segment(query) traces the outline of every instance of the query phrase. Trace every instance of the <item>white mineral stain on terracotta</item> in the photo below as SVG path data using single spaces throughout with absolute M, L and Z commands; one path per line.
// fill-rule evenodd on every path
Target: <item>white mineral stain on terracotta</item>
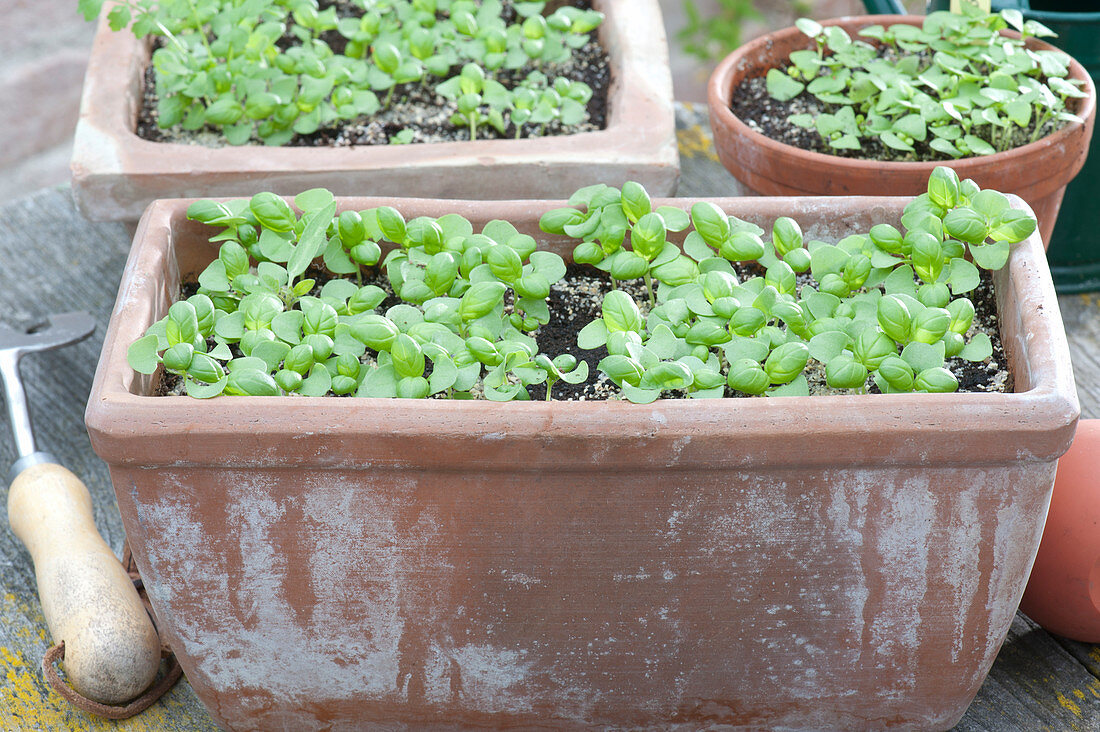
M 671 457 L 666 463 L 667 467 L 676 466 L 679 462 L 683 451 L 691 442 L 693 438 L 689 435 L 685 435 L 674 440 L 671 446 Z
M 974 604 L 979 587 L 978 573 L 974 571 L 981 547 L 981 517 L 978 511 L 977 502 L 983 486 L 980 481 L 971 481 L 968 485 L 962 486 L 953 501 L 955 509 L 950 516 L 950 530 L 953 541 L 949 551 L 939 553 L 938 557 L 945 579 L 950 585 L 954 601 L 952 610 L 954 627 L 951 651 L 952 662 L 958 662 L 962 652 L 969 647 L 972 641 L 965 627 L 969 608 Z M 952 499 L 940 497 L 941 504 Z
M 518 573 L 507 570 L 502 570 L 501 573 L 506 582 L 521 585 L 526 588 L 529 588 L 533 585 L 542 585 L 542 580 L 523 573 Z
M 273 694 L 305 699 L 317 694 L 327 698 L 381 697 L 395 690 L 401 660 L 398 649 L 406 623 L 400 615 L 401 595 L 409 590 L 408 578 L 422 572 L 437 517 L 426 517 L 410 529 L 412 536 L 400 537 L 394 526 L 395 504 L 401 499 L 401 486 L 393 487 L 389 500 L 379 499 L 361 484 L 324 484 L 306 491 L 299 501 L 276 502 L 270 495 L 279 493 L 259 478 L 226 486 L 226 512 L 240 518 L 238 538 L 244 576 L 239 585 L 229 589 L 218 537 L 209 536 L 192 506 L 177 498 L 165 499 L 139 509 L 141 522 L 150 536 L 164 537 L 162 542 L 150 542 L 151 594 L 155 597 L 181 589 L 201 599 L 202 617 L 178 615 L 166 620 L 174 624 L 188 653 L 198 658 L 209 683 L 220 692 L 263 687 Z M 288 521 L 287 506 L 299 503 L 313 550 L 293 572 L 286 566 L 284 549 L 275 542 L 279 523 Z M 285 596 L 288 585 L 308 580 L 319 601 L 306 618 L 299 618 Z M 247 612 L 241 619 L 229 598 L 230 591 L 238 592 L 237 604 Z
M 1023 468 L 1018 467 L 1009 472 L 991 470 L 987 482 L 992 489 L 1002 496 L 996 510 L 997 519 L 993 545 L 993 563 L 986 606 L 989 612 L 989 635 L 984 657 L 990 661 L 994 658 L 1015 614 L 1027 578 L 1020 568 L 1029 565 L 1034 558 L 1043 529 L 1043 522 L 1038 522 L 1027 512 L 1020 509 L 1025 487 L 1018 483 L 1025 480 Z M 1051 486 L 1055 476 L 1050 473 Z
M 174 595 L 184 590 L 205 595 L 213 606 L 228 613 L 228 576 L 220 567 L 208 542 L 202 525 L 193 519 L 191 508 L 182 498 L 167 497 L 149 505 L 137 500 L 139 519 L 148 535 L 159 537 L 160 541 L 148 541 L 146 549 L 152 571 L 143 580 L 151 595 L 165 600 L 157 607 L 169 610 L 174 607 Z M 179 483 L 166 476 L 163 480 L 169 497 L 180 488 Z M 176 575 L 187 578 L 191 584 L 181 585 L 174 581 Z M 168 577 L 161 571 L 167 568 L 176 570 Z
M 403 558 L 393 514 L 393 499 L 387 500 L 372 491 L 350 489 L 339 484 L 320 484 L 304 494 L 301 506 L 306 534 L 315 547 L 308 560 L 311 587 L 317 597 L 308 623 L 322 637 L 329 636 L 333 656 L 343 660 L 358 659 L 362 673 L 357 682 L 373 693 L 382 694 L 393 686 L 390 681 L 398 676 L 398 648 L 405 621 L 398 612 Z M 353 618 L 355 627 L 346 637 L 332 638 L 332 629 L 347 627 L 349 618 Z
M 666 522 L 668 529 L 663 532 L 664 537 L 675 542 L 679 537 L 680 527 L 682 523 L 684 514 L 682 510 L 673 510 Z
M 701 552 L 696 570 L 733 572 L 728 604 L 749 607 L 759 599 L 741 595 L 738 587 L 763 587 L 764 603 L 738 617 L 720 650 L 693 647 L 695 628 L 682 620 L 677 579 L 693 573 L 673 571 L 671 564 L 629 567 L 605 577 L 630 592 L 652 593 L 651 610 L 614 629 L 583 628 L 573 642 L 541 645 L 507 632 L 508 598 L 539 589 L 544 579 L 506 568 L 499 573 L 509 592 L 479 612 L 480 637 L 451 638 L 453 623 L 463 612 L 449 607 L 448 588 L 462 582 L 440 547 L 441 517 L 429 510 L 408 526 L 412 484 L 389 486 L 384 500 L 357 481 L 355 489 L 319 478 L 290 499 L 259 481 L 226 488 L 227 512 L 239 517 L 241 548 L 253 586 L 243 604 L 269 627 L 265 633 L 242 627 L 229 601 L 225 575 L 182 485 L 141 514 L 148 534 L 174 537 L 149 548 L 155 577 L 155 593 L 170 593 L 176 588 L 210 597 L 203 610 L 216 617 L 213 630 L 180 617 L 170 619 L 217 689 L 244 688 L 258 682 L 259 672 L 249 668 L 255 656 L 264 655 L 264 684 L 290 696 L 318 690 L 374 697 L 411 692 L 409 667 L 419 670 L 426 701 L 470 711 L 521 714 L 552 707 L 562 720 L 587 720 L 596 699 L 615 700 L 624 689 L 598 677 L 608 658 L 629 648 L 645 666 L 644 682 L 666 701 L 690 698 L 720 654 L 744 656 L 740 674 L 753 676 L 760 695 L 785 694 L 806 700 L 836 698 L 851 691 L 843 670 L 876 667 L 894 681 L 877 692 L 886 698 L 905 693 L 917 683 L 915 653 L 926 624 L 919 613 L 932 575 L 948 580 L 941 592 L 954 615 L 953 660 L 988 641 L 990 659 L 1001 639 L 996 632 L 960 640 L 977 581 L 974 564 L 982 540 L 978 512 L 979 484 L 1006 497 L 997 513 L 996 564 L 1019 562 L 1019 532 L 1032 522 L 1014 518 L 1011 478 L 987 476 L 948 495 L 933 495 L 927 476 L 912 478 L 903 470 L 841 470 L 827 476 L 838 487 L 820 496 L 802 495 L 795 484 L 769 477 L 736 477 L 718 489 L 729 505 L 703 493 L 679 494 L 653 528 L 658 542 L 687 542 Z M 308 580 L 318 600 L 307 616 L 295 618 L 284 594 L 289 583 L 305 581 L 275 559 L 289 550 L 271 538 L 278 523 L 292 520 L 304 524 Z M 988 606 L 1010 623 L 1011 566 L 991 583 Z M 414 656 L 402 657 L 407 608 L 415 608 L 417 629 L 425 636 Z M 931 546 L 933 518 L 946 513 L 957 535 L 949 547 Z M 333 632 L 345 619 L 334 607 L 355 618 L 354 628 Z M 771 649 L 770 660 L 755 661 L 757 642 Z M 868 532 L 868 510 L 875 510 L 877 528 Z M 805 527 L 824 523 L 824 532 L 806 535 Z M 332 662 L 343 648 L 342 668 Z
M 534 663 L 526 654 L 516 650 L 504 649 L 484 644 L 470 644 L 452 649 L 449 653 L 456 661 L 461 671 L 463 707 L 481 712 L 500 712 L 521 713 L 531 711 L 534 701 L 526 683 Z
M 94 170 L 97 176 L 119 174 L 123 172 L 123 166 L 114 134 L 86 121 L 82 121 L 78 124 L 74 139 L 74 160 L 80 161 L 76 168 L 76 174 L 82 178 L 88 174 L 90 170 Z
M 929 538 L 934 525 L 935 513 L 934 499 L 929 489 L 929 477 L 924 474 L 910 475 L 899 484 L 889 482 L 877 485 L 880 497 L 889 501 L 888 507 L 882 512 L 875 545 L 881 565 L 879 582 L 885 584 L 885 595 L 882 599 L 882 608 L 871 623 L 871 640 L 877 662 L 897 668 L 893 684 L 882 686 L 879 695 L 889 696 L 916 685 L 915 660 L 911 654 L 918 650 L 923 620 L 919 608 L 928 588 Z M 866 491 L 875 489 L 868 480 Z
M 615 573 L 613 576 L 614 581 L 618 582 L 643 581 L 649 579 L 652 575 L 643 568 L 639 567 L 636 573 Z

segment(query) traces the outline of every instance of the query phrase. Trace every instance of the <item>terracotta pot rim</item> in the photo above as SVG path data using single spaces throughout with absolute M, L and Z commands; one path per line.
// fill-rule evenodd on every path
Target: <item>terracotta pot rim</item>
M 126 365 L 126 349 L 158 316 L 158 304 L 178 287 L 159 273 L 176 271 L 175 245 L 195 234 L 180 234 L 188 199 L 157 201 L 146 210 L 126 266 L 85 419 L 102 452 L 120 436 L 114 415 L 126 414 L 158 424 L 156 440 L 175 434 L 213 434 L 231 427 L 261 436 L 292 424 L 303 434 L 389 435 L 394 428 L 392 414 L 405 415 L 400 434 L 418 438 L 455 432 L 488 440 L 499 434 L 524 435 L 533 440 L 564 430 L 590 435 L 615 433 L 625 440 L 645 440 L 655 435 L 697 437 L 717 421 L 739 426 L 724 438 L 736 443 L 780 430 L 809 438 L 822 425 L 838 426 L 857 440 L 903 425 L 914 441 L 912 453 L 928 435 L 964 434 L 974 421 L 1011 432 L 1017 429 L 1014 413 L 1041 414 L 1028 430 L 1055 430 L 1075 422 L 1078 411 L 1064 336 L 1047 323 L 1057 306 L 1038 233 L 1016 246 L 1007 267 L 995 274 L 998 290 L 1018 302 L 1055 302 L 1041 313 L 1027 309 L 1007 317 L 1052 347 L 1033 351 L 1020 343 L 1006 349 L 1020 392 L 987 394 L 839 395 L 766 399 L 663 400 L 647 405 L 608 402 L 547 402 L 503 406 L 494 402 L 445 403 L 431 400 L 343 399 L 324 397 L 233 397 L 211 402 L 185 397 L 148 397 L 147 383 Z M 823 211 L 823 225 L 843 227 L 845 221 L 877 205 L 888 216 L 899 216 L 907 197 L 706 198 L 732 213 L 772 219 L 799 206 L 807 217 Z M 362 208 L 387 202 L 401 206 L 406 217 L 451 212 L 510 220 L 520 226 L 537 225 L 538 213 L 561 205 L 563 201 L 444 201 L 425 199 L 338 198 L 338 209 Z M 655 205 L 689 206 L 693 199 L 655 199 Z M 546 237 L 543 247 L 561 250 L 566 246 L 558 237 Z M 951 423 L 949 415 L 967 414 L 966 426 Z M 1013 205 L 1027 210 L 1027 204 L 1013 195 Z M 295 407 L 296 416 L 287 416 L 287 406 Z
M 974 156 L 942 161 L 884 161 L 873 159 L 848 158 L 804 149 L 777 141 L 751 128 L 732 112 L 732 77 L 741 61 L 754 55 L 760 49 L 803 33 L 793 25 L 757 38 L 742 45 L 719 62 L 709 78 L 707 88 L 709 110 L 754 144 L 765 148 L 774 155 L 820 164 L 824 163 L 847 172 L 871 168 L 881 170 L 915 172 L 949 164 L 964 176 L 968 169 L 981 166 L 1011 165 L 1039 154 L 1043 148 L 1061 143 L 1071 135 L 1079 134 L 1096 112 L 1096 90 L 1089 74 L 1081 64 L 1071 56 L 1070 76 L 1085 80 L 1086 96 L 1078 113 L 1084 122 L 1073 122 L 1038 140 L 1019 147 L 985 156 Z M 920 26 L 925 16 L 915 15 L 859 15 L 845 16 L 819 21 L 823 26 L 846 25 L 887 25 L 901 23 Z M 1031 43 L 1043 49 L 1062 50 L 1034 38 Z M 1019 35 L 1014 31 L 1001 31 L 1009 35 Z
M 594 0 L 595 6 L 607 15 L 597 34 L 609 57 L 611 80 L 605 129 L 539 138 L 450 141 L 407 145 L 362 145 L 343 147 L 228 146 L 217 148 L 141 139 L 134 131 L 148 47 L 127 31 L 111 32 L 105 12 L 100 17 L 85 80 L 70 164 L 75 202 L 89 220 L 137 220 L 148 203 L 158 198 L 247 194 L 266 189 L 286 193 L 322 186 L 341 194 L 401 195 L 406 189 L 443 198 L 542 198 L 565 195 L 588 183 L 595 173 L 611 182 L 642 181 L 657 196 L 675 192 L 680 166 L 675 130 L 675 112 L 665 33 L 657 0 Z

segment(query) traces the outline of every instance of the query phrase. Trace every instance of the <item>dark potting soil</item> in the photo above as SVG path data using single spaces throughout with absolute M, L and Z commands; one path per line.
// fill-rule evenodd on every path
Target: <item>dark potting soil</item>
M 606 347 L 584 350 L 577 345 L 577 334 L 585 325 L 600 316 L 603 296 L 610 290 L 611 282 L 607 274 L 591 267 L 569 264 L 565 278 L 552 286 L 549 298 L 550 321 L 535 333 L 540 352 L 555 357 L 566 352 L 588 363 L 588 380 L 576 385 L 560 381 L 553 386 L 551 396 L 554 401 L 588 401 L 615 398 L 620 389 L 597 369 L 597 365 L 607 354 Z M 959 380 L 959 393 L 1013 392 L 1014 384 L 1000 337 L 999 324 L 991 273 L 981 269 L 981 285 L 968 295 L 975 307 L 975 318 L 968 339 L 978 332 L 989 334 L 993 347 L 993 354 L 984 361 L 975 363 L 955 357 L 947 360 L 946 366 Z M 182 378 L 163 372 L 153 392 L 156 397 L 183 394 Z M 618 283 L 640 305 L 644 314 L 647 310 L 648 296 L 643 284 L 639 281 Z M 820 389 L 826 394 L 835 391 L 824 387 L 824 376 L 806 369 L 812 393 Z M 393 293 L 384 277 L 373 271 L 362 283 L 373 284 Z M 532 400 L 545 400 L 546 384 L 536 384 L 527 388 Z M 315 296 L 330 275 L 316 267 L 309 274 L 316 277 Z M 191 281 L 181 285 L 181 300 L 197 292 L 197 283 Z M 392 294 L 376 310 L 382 312 L 400 301 Z M 726 387 L 725 398 L 740 398 L 749 396 Z M 880 393 L 873 381 L 868 379 L 869 393 Z M 662 398 L 684 398 L 684 393 L 669 393 Z M 376 354 L 368 349 L 365 360 L 372 360 Z M 853 393 L 846 390 L 835 393 Z M 430 375 L 430 359 L 427 363 Z
M 370 117 L 363 116 L 349 121 L 339 121 L 307 135 L 296 134 L 284 145 L 296 147 L 339 147 L 357 145 L 384 145 L 398 142 L 394 136 L 406 129 L 412 133 L 411 143 L 470 140 L 468 128 L 451 125 L 450 118 L 457 110 L 457 103 L 434 93 L 434 84 L 414 83 L 397 85 L 390 107 Z M 542 125 L 525 124 L 520 131 L 520 138 L 550 136 L 605 129 L 607 122 L 607 104 L 611 74 L 608 54 L 598 42 L 594 31 L 588 44 L 572 51 L 571 61 L 560 65 L 548 65 L 541 70 L 552 78 L 558 76 L 585 82 L 594 92 L 587 105 L 588 120 L 577 125 L 564 126 L 557 121 Z M 136 134 L 144 140 L 221 147 L 228 145 L 218 128 L 209 126 L 193 131 L 183 130 L 178 126 L 164 130 L 157 125 L 157 99 L 154 70 L 151 64 L 145 69 L 143 101 L 136 123 Z M 495 78 L 511 90 L 536 67 L 529 66 L 518 69 L 495 71 Z M 515 139 L 517 128 L 509 121 L 503 135 L 488 124 L 478 127 L 476 139 Z M 319 4 L 321 11 L 335 4 L 339 17 L 356 17 L 362 13 L 361 8 L 344 0 L 324 0 Z M 319 36 L 337 54 L 346 48 L 346 39 L 333 29 Z M 566 4 L 583 9 L 591 9 L 591 0 L 572 0 L 568 2 L 548 2 L 546 13 Z M 284 48 L 299 42 L 288 34 L 276 44 Z M 505 18 L 514 13 L 510 0 L 504 0 Z M 254 137 L 249 144 L 264 144 Z M 455 67 L 451 72 L 456 75 L 462 67 Z M 386 93 L 379 93 L 380 102 Z

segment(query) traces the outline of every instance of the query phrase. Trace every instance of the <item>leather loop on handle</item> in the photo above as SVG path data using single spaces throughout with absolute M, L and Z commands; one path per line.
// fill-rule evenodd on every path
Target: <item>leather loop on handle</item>
M 69 703 L 85 712 L 109 719 L 116 720 L 126 719 L 136 715 L 149 707 L 174 686 L 182 675 L 182 670 L 171 651 L 163 651 L 168 662 L 165 672 L 160 680 L 131 702 L 124 705 L 111 705 L 103 704 L 82 695 L 66 683 L 59 674 L 56 665 L 65 655 L 65 645 L 63 641 L 48 650 L 43 659 L 42 665 L 44 677 L 53 689 Z

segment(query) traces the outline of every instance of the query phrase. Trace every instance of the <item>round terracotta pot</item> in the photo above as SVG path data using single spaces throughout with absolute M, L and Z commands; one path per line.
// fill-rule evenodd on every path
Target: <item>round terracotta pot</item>
M 1055 485 L 1042 540 L 1021 604 L 1021 610 L 1047 630 L 1081 642 L 1100 643 L 1100 419 L 1080 420 L 1071 449 L 1059 460 Z
M 1070 77 L 1084 81 L 1087 95 L 1076 112 L 1085 122 L 1069 124 L 1053 134 L 1028 145 L 992 155 L 937 162 L 890 162 L 854 159 L 808 151 L 770 139 L 752 129 L 731 112 L 732 92 L 746 78 L 766 75 L 768 69 L 785 65 L 791 51 L 814 47 L 810 39 L 793 26 L 747 42 L 720 62 L 708 81 L 708 103 L 716 150 L 724 166 L 749 189 L 758 195 L 915 195 L 924 192 L 930 174 L 936 166 L 948 164 L 963 178 L 972 178 L 979 186 L 1017 194 L 1031 205 L 1038 219 L 1042 240 L 1047 247 L 1067 183 L 1079 172 L 1086 159 L 1095 116 L 1096 90 L 1086 70 L 1075 59 L 1071 64 Z M 840 25 L 853 37 L 867 25 L 904 23 L 921 26 L 924 16 L 873 16 L 848 17 L 822 21 L 823 25 Z M 1031 39 L 1028 46 L 1037 49 L 1054 48 L 1048 44 Z

